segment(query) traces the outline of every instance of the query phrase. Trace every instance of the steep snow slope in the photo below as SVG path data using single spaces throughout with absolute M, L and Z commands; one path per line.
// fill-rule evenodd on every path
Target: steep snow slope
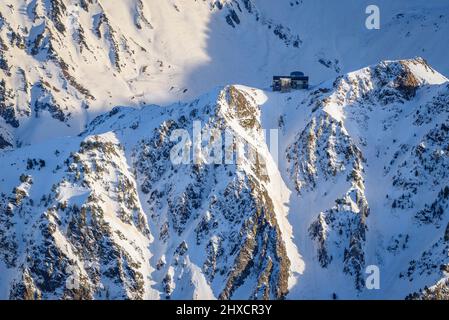
M 414 297 L 442 297 L 447 290 L 449 181 L 448 176 L 449 81 L 429 66 L 422 58 L 412 60 L 386 61 L 339 77 L 307 91 L 276 93 L 243 86 L 230 86 L 215 90 L 189 103 L 179 103 L 167 107 L 117 108 L 95 119 L 80 136 L 61 138 L 3 153 L 0 160 L 5 169 L 1 174 L 0 257 L 0 285 L 2 298 L 123 298 L 222 299 L 381 298 L 403 298 L 415 292 Z M 364 285 L 367 265 L 377 265 L 381 272 L 381 290 L 367 290 Z M 267 140 L 262 129 L 278 129 L 278 153 L 272 146 L 277 131 L 270 131 Z M 202 139 L 195 138 L 198 126 L 200 120 Z M 176 148 L 182 140 L 187 148 Z M 437 285 L 423 293 L 423 287 Z
M 248 93 L 231 86 L 204 96 L 188 104 L 166 107 L 149 106 L 141 109 L 118 108 L 96 119 L 81 137 L 64 139 L 22 148 L 4 155 L 1 160 L 3 165 L 10 168 L 2 177 L 2 198 L 0 235 L 2 244 L 0 252 L 4 266 L 1 281 L 4 298 L 75 298 L 116 299 L 169 298 L 200 299 L 229 298 L 282 299 L 294 283 L 291 271 L 301 271 L 301 259 L 291 238 L 292 232 L 286 217 L 285 199 L 273 188 L 285 188 L 265 145 L 259 121 L 260 109 Z M 213 147 L 216 136 L 207 137 L 206 128 L 218 133 L 227 128 L 233 136 L 225 155 L 231 154 L 226 165 L 212 162 L 195 151 L 191 164 L 171 162 L 171 154 L 177 140 L 172 136 L 181 130 L 195 131 L 194 121 L 200 121 L 204 129 L 204 147 Z M 69 285 L 75 278 L 77 287 Z M 219 145 L 216 153 L 224 148 Z
M 449 66 L 445 57 L 449 19 L 447 4 L 442 1 L 376 1 L 381 10 L 381 29 L 372 31 L 365 29 L 365 9 L 370 1 L 330 1 L 209 0 L 203 1 L 181 0 L 155 1 L 141 0 L 105 1 L 97 0 L 12 0 L 0 2 L 0 148 L 13 147 L 45 140 L 50 137 L 77 134 L 97 115 L 117 105 L 137 106 L 150 103 L 164 104 L 192 99 L 216 86 L 237 83 L 263 88 L 268 87 L 271 75 L 301 69 L 310 74 L 313 84 L 382 60 L 422 56 L 444 74 L 449 73 Z
M 298 281 L 298 286 L 291 290 L 290 297 L 331 298 L 335 295 L 341 298 L 404 298 L 408 292 L 417 291 L 447 277 L 448 249 L 447 236 L 448 224 L 446 196 L 447 184 L 447 108 L 448 86 L 447 79 L 432 69 L 421 59 L 395 62 L 383 62 L 373 67 L 365 68 L 324 84 L 310 94 L 298 93 L 292 96 L 267 93 L 267 104 L 262 106 L 262 110 L 269 109 L 262 121 L 264 127 L 273 127 L 281 118 L 283 137 L 280 150 L 285 150 L 286 162 L 281 163 L 281 171 L 290 188 L 296 191 L 296 196 L 291 196 L 289 219 L 294 228 L 295 242 L 305 262 L 305 271 Z M 379 266 L 381 273 L 381 290 L 364 290 L 365 267 L 369 265 Z M 355 282 L 355 286 L 348 286 L 349 282 Z

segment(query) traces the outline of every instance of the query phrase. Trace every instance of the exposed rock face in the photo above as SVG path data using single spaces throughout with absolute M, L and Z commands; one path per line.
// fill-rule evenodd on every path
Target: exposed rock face
M 353 276 L 355 280 L 356 288 L 360 290 L 364 287 L 363 276 L 365 265 L 364 243 L 366 239 L 365 235 L 367 228 L 366 219 L 369 214 L 369 206 L 364 194 L 365 187 L 364 183 L 363 154 L 348 134 L 342 123 L 326 113 L 320 113 L 312 119 L 287 150 L 287 158 L 290 164 L 289 171 L 298 194 L 317 191 L 321 184 L 330 183 L 337 185 L 343 181 L 348 191 L 340 198 L 335 199 L 335 205 L 327 210 L 319 214 L 315 221 L 311 223 L 309 230 L 310 236 L 316 243 L 318 260 L 321 267 L 326 268 L 333 262 L 335 254 L 342 265 L 342 271 Z
M 243 284 L 252 288 L 250 294 L 246 293 L 241 297 L 264 299 L 279 299 L 284 297 L 288 291 L 288 281 L 289 263 L 271 199 L 263 182 L 267 178 L 262 168 L 267 160 L 250 142 L 251 155 L 260 159 L 255 163 L 251 163 L 252 159 L 245 157 L 237 164 L 211 166 L 201 160 L 192 165 L 174 165 L 170 161 L 170 151 L 176 144 L 170 140 L 174 130 L 182 129 L 192 133 L 192 124 L 199 119 L 204 119 L 202 126 L 210 130 L 225 130 L 231 121 L 237 121 L 237 127 L 233 128 L 234 132 L 244 132 L 256 139 L 262 139 L 258 117 L 259 109 L 246 93 L 231 86 L 221 92 L 216 105 L 207 105 L 204 109 L 198 101 L 190 105 L 190 110 L 181 113 L 177 118 L 166 121 L 155 130 L 152 138 L 140 141 L 135 152 L 135 163 L 145 200 L 151 213 L 152 221 L 160 232 L 158 238 L 169 248 L 184 245 L 181 254 L 177 248 L 171 262 L 167 261 L 159 270 L 166 287 L 166 297 L 179 297 L 178 289 L 172 279 L 186 273 L 191 264 L 188 247 L 204 248 L 206 255 L 200 259 L 200 265 L 208 283 L 215 289 L 213 294 L 222 299 L 231 299 Z M 183 239 L 193 237 L 193 245 L 178 244 L 179 238 Z M 169 257 L 164 251 L 165 261 Z
M 426 288 L 424 289 L 422 294 L 421 295 L 417 294 L 413 294 L 407 297 L 408 298 L 416 299 L 417 298 L 424 300 L 448 300 L 449 298 L 449 293 L 448 282 L 449 281 L 445 280 L 430 288 Z
M 347 133 L 344 127 L 338 121 L 326 114 L 322 114 L 312 120 L 301 133 L 288 151 L 288 158 L 291 159 L 292 165 L 290 170 L 295 181 L 296 190 L 300 193 L 303 188 L 307 190 L 314 190 L 320 179 L 338 179 L 341 175 L 345 176 L 349 179 L 354 179 L 356 183 L 360 183 L 360 174 L 363 169 L 362 164 L 363 160 L 361 152 Z
M 81 141 L 80 148 L 60 163 L 54 173 L 58 179 L 42 196 L 39 200 L 34 200 L 28 195 L 34 191 L 31 176 L 26 176 L 14 192 L 16 196 L 12 203 L 5 203 L 1 212 L 11 212 L 10 226 L 20 224 L 27 226 L 21 233 L 16 232 L 1 250 L 10 267 L 17 268 L 18 272 L 12 283 L 9 298 L 14 299 L 90 299 L 99 298 L 122 299 L 144 299 L 145 280 L 141 272 L 148 269 L 146 247 L 149 240 L 148 224 L 138 201 L 135 183 L 131 175 L 122 169 L 126 163 L 119 145 L 102 136 L 93 136 Z M 1 231 L 8 230 L 8 222 L 4 221 Z M 67 190 L 73 190 L 73 195 L 67 194 Z M 34 168 L 29 167 L 29 172 L 33 174 Z M 44 166 L 38 170 L 47 170 Z M 17 236 L 24 240 L 19 242 Z

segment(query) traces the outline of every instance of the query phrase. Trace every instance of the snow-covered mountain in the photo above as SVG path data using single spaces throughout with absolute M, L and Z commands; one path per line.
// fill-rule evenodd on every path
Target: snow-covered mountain
M 169 106 L 119 107 L 95 119 L 81 135 L 56 139 L 19 148 L 2 155 L 0 246 L 0 285 L 2 298 L 188 299 L 373 298 L 440 297 L 447 291 L 448 245 L 448 187 L 449 81 L 418 57 L 412 60 L 386 61 L 336 78 L 310 90 L 281 93 L 234 85 L 215 90 L 189 103 L 177 103 Z M 226 130 L 231 133 L 231 150 L 218 143 L 221 162 L 208 161 L 204 148 L 215 144 Z M 376 264 L 382 272 L 380 290 L 368 290 L 365 286 L 365 267 Z M 274 153 L 262 129 L 279 129 L 278 155 Z M 199 122 L 203 136 L 199 142 L 191 138 Z M 190 142 L 184 144 L 190 151 L 175 148 L 182 137 Z M 183 164 L 173 161 L 173 149 L 182 155 Z M 189 132 L 186 139 L 179 132 Z
M 369 30 L 365 28 L 366 8 L 371 3 L 367 1 L 265 0 L 171 0 L 161 1 L 139 0 L 106 1 L 98 0 L 9 0 L 0 2 L 0 147 L 9 147 L 42 141 L 50 137 L 78 134 L 97 115 L 117 105 L 137 106 L 151 103 L 164 104 L 191 100 L 215 87 L 236 83 L 261 88 L 269 87 L 272 75 L 298 70 L 306 71 L 315 85 L 333 77 L 388 59 L 400 59 L 424 56 L 440 73 L 449 74 L 449 68 L 446 57 L 449 23 L 448 5 L 441 0 L 375 1 L 381 11 L 381 30 Z
M 449 24 L 449 5 L 437 0 L 377 1 L 381 14 L 381 30 L 365 29 L 367 1 L 243 0 L 121 0 L 9 0 L 0 2 L 0 299 L 175 299 L 448 298 L 449 248 L 449 92 L 447 51 Z M 311 89 L 281 93 L 270 91 L 271 76 L 295 70 L 304 70 L 311 79 Z M 377 266 L 380 271 L 380 290 L 366 289 L 367 266 Z

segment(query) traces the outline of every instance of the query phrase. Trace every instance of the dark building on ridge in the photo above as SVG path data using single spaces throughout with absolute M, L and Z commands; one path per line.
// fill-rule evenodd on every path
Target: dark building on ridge
M 308 89 L 309 85 L 309 77 L 305 76 L 303 72 L 295 71 L 296 72 L 291 72 L 290 76 L 273 76 L 273 83 L 272 85 L 273 91 L 277 91 L 286 92 L 291 90 L 300 89 Z

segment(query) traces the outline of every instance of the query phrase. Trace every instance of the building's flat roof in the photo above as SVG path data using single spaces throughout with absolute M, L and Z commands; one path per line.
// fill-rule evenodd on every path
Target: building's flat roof
M 308 82 L 309 78 L 308 76 L 273 76 L 273 80 L 280 80 L 281 78 L 295 80 L 307 80 Z

